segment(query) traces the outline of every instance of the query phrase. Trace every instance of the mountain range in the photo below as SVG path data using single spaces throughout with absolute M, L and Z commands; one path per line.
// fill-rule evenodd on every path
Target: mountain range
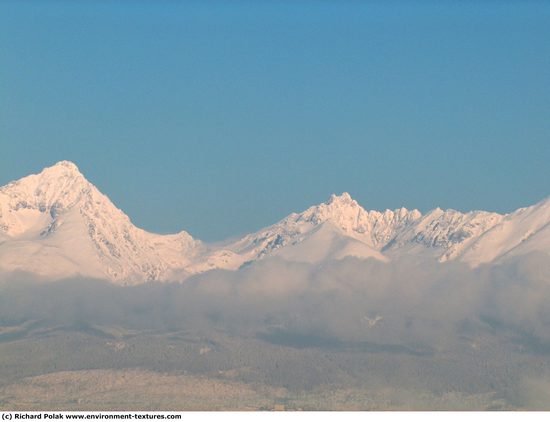
M 388 262 L 407 256 L 432 259 L 442 262 L 457 260 L 474 267 L 534 252 L 550 253 L 550 198 L 508 214 L 480 211 L 464 212 L 436 209 L 424 214 L 416 210 L 401 209 L 381 211 L 367 211 L 346 193 L 331 196 L 328 202 L 313 206 L 300 213 L 294 213 L 273 225 L 235 240 L 211 244 L 195 239 L 185 231 L 168 235 L 153 234 L 134 226 L 128 216 L 115 205 L 83 176 L 75 164 L 68 161 L 62 161 L 37 173 L 0 187 L 0 270 L 5 272 L 24 271 L 48 279 L 82 276 L 107 279 L 119 284 L 135 284 L 150 281 L 183 280 L 191 275 L 215 269 L 233 270 L 270 256 L 277 256 L 284 260 L 317 264 L 332 259 L 338 260 L 349 256 Z

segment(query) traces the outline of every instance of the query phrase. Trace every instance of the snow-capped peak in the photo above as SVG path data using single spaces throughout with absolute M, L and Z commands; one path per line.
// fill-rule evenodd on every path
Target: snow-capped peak
M 201 244 L 184 231 L 174 235 L 161 236 L 146 232 L 134 226 L 124 212 L 117 208 L 113 203 L 82 175 L 75 164 L 69 161 L 61 161 L 37 174 L 25 177 L 0 188 L 0 240 L 8 240 L 18 247 L 19 252 L 14 255 L 9 250 L 3 261 L 9 261 L 8 267 L 26 269 L 40 267 L 42 273 L 51 273 L 63 268 L 67 275 L 82 274 L 104 277 L 125 282 L 163 278 L 171 270 L 186 265 L 189 254 Z M 62 251 L 61 262 L 52 265 L 47 262 L 57 250 Z
M 397 230 L 404 228 L 416 221 L 421 215 L 418 210 L 409 211 L 403 208 L 394 211 L 388 210 L 382 213 L 377 211 L 367 211 L 347 193 L 339 195 L 332 194 L 328 201 L 311 207 L 300 213 L 294 213 L 274 225 L 255 233 L 248 235 L 236 242 L 227 246 L 227 249 L 242 256 L 247 260 L 254 260 L 276 252 L 283 248 L 303 243 L 313 236 L 318 240 L 322 238 L 326 241 L 336 232 L 345 238 L 360 242 L 363 256 L 368 250 L 370 256 L 382 256 L 377 251 L 394 237 Z M 334 230 L 328 228 L 324 231 L 321 226 L 332 226 Z M 322 235 L 327 233 L 331 233 L 329 237 Z
M 383 212 L 366 210 L 346 192 L 340 195 L 333 194 L 327 202 L 312 207 L 300 214 L 287 217 L 296 222 L 307 222 L 318 224 L 329 221 L 351 237 L 355 237 L 373 247 L 381 247 L 393 237 L 396 229 L 409 224 L 421 217 L 421 213 L 417 210 L 410 211 L 405 208 L 394 210 L 387 210 Z
M 22 184 L 26 182 L 30 182 L 34 181 L 44 183 L 50 182 L 55 183 L 66 188 L 70 187 L 62 183 L 64 182 L 71 181 L 79 183 L 79 185 L 87 184 L 88 182 L 77 166 L 77 165 L 70 161 L 60 161 L 51 166 L 44 168 L 40 173 L 22 178 L 18 182 Z M 74 188 L 74 184 L 70 185 Z
M 49 167 L 53 169 L 58 168 L 62 168 L 69 169 L 67 170 L 74 172 L 78 172 L 80 175 L 80 172 L 77 166 L 74 162 L 67 160 L 62 160 Z
M 352 220 L 356 219 L 358 215 L 366 211 L 346 192 L 345 192 L 340 195 L 332 194 L 327 202 L 311 207 L 307 210 L 297 215 L 296 221 L 304 221 L 318 224 L 327 220 L 331 220 L 338 225 L 342 225 L 344 220 Z M 289 218 L 293 216 L 292 214 Z
M 327 203 L 329 205 L 333 205 L 333 204 L 341 206 L 346 205 L 355 206 L 359 205 L 358 204 L 351 196 L 348 192 L 344 192 L 340 195 L 332 194 L 329 199 Z
M 0 189 L 2 206 L 7 206 L 14 209 L 27 208 L 35 208 L 44 210 L 53 206 L 66 208 L 76 201 L 85 192 L 91 192 L 92 186 L 80 172 L 75 164 L 68 161 L 62 161 L 52 166 L 44 169 L 39 173 L 27 176 L 8 184 Z

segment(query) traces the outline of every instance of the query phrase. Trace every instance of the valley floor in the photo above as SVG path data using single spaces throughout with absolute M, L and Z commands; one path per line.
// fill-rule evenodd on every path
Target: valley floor
M 261 339 L 236 337 L 213 331 L 207 333 L 177 332 L 134 332 L 117 327 L 73 328 L 64 327 L 32 328 L 25 326 L 16 337 L 14 329 L 8 330 L 0 340 L 0 410 L 179 410 L 481 410 L 548 409 L 545 374 L 550 373 L 546 356 L 507 351 L 499 353 L 495 344 L 485 343 L 486 351 L 422 354 L 398 349 L 328 345 L 303 346 L 273 344 Z
M 509 408 L 503 401 L 494 399 L 493 394 L 467 395 L 455 392 L 438 395 L 408 391 L 397 391 L 389 388 L 376 391 L 364 389 L 332 389 L 324 388 L 313 391 L 291 392 L 286 389 L 254 385 L 233 381 L 185 375 L 167 374 L 144 370 L 99 370 L 65 371 L 27 378 L 0 388 L 0 410 L 116 411 L 135 410 L 192 411 L 245 410 L 408 410 L 431 409 L 480 410 L 493 409 L 504 410 Z

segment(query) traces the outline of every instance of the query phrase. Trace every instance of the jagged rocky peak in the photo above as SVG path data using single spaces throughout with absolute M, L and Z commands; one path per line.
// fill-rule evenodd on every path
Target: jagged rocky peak
M 403 207 L 393 210 L 387 209 L 382 212 L 374 210 L 365 210 L 349 193 L 345 192 L 340 195 L 332 194 L 327 202 L 317 205 L 307 210 L 302 214 L 312 212 L 318 215 L 340 215 L 344 214 L 358 216 L 370 216 L 374 218 L 382 218 L 386 219 L 401 218 L 411 216 L 418 218 L 422 215 L 417 209 L 409 210 Z
M 346 234 L 360 239 L 373 247 L 380 248 L 395 236 L 395 231 L 413 223 L 423 215 L 417 210 L 409 210 L 402 208 L 395 210 L 387 210 L 383 212 L 366 210 L 353 199 L 349 193 L 345 192 L 340 195 L 331 195 L 328 201 L 312 207 L 302 213 L 290 216 L 291 220 L 297 223 L 305 222 L 317 225 L 328 221 L 340 229 Z
M 368 220 L 372 223 L 381 220 L 388 222 L 404 219 L 418 219 L 422 215 L 417 209 L 409 211 L 405 208 L 393 210 L 386 210 L 383 212 L 366 210 L 353 199 L 349 193 L 345 192 L 340 195 L 332 194 L 327 202 L 312 207 L 298 215 L 298 220 L 307 220 L 317 223 L 329 220 L 335 220 L 337 221 L 346 220 L 352 224 L 356 229 Z
M 338 220 L 342 218 L 352 218 L 356 217 L 358 213 L 365 213 L 366 211 L 353 199 L 349 193 L 345 192 L 340 195 L 332 194 L 327 202 L 309 208 L 309 209 L 298 215 L 298 221 L 309 221 L 317 224 L 329 220 Z
M 327 205 L 335 205 L 344 206 L 346 205 L 354 207 L 359 205 L 358 204 L 351 196 L 348 192 L 343 192 L 341 195 L 333 194 L 330 197 L 327 203 Z

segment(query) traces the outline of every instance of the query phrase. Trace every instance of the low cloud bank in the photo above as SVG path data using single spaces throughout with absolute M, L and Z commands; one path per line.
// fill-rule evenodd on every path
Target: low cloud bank
M 182 283 L 149 284 L 132 287 L 122 287 L 98 280 L 76 279 L 44 282 L 23 274 L 5 274 L 0 276 L 0 324 L 7 326 L 21 324 L 27 321 L 44 321 L 59 325 L 120 325 L 135 329 L 198 329 L 212 327 L 236 334 L 258 336 L 269 341 L 294 344 L 298 347 L 343 344 L 380 344 L 401 346 L 423 351 L 451 348 L 458 338 L 475 335 L 484 331 L 503 335 L 523 343 L 538 353 L 550 353 L 550 267 L 547 256 L 534 254 L 497 266 L 487 266 L 472 270 L 458 263 L 443 264 L 404 260 L 387 264 L 369 260 L 346 259 L 317 266 L 287 262 L 279 259 L 268 259 L 235 272 L 214 271 L 197 276 Z

